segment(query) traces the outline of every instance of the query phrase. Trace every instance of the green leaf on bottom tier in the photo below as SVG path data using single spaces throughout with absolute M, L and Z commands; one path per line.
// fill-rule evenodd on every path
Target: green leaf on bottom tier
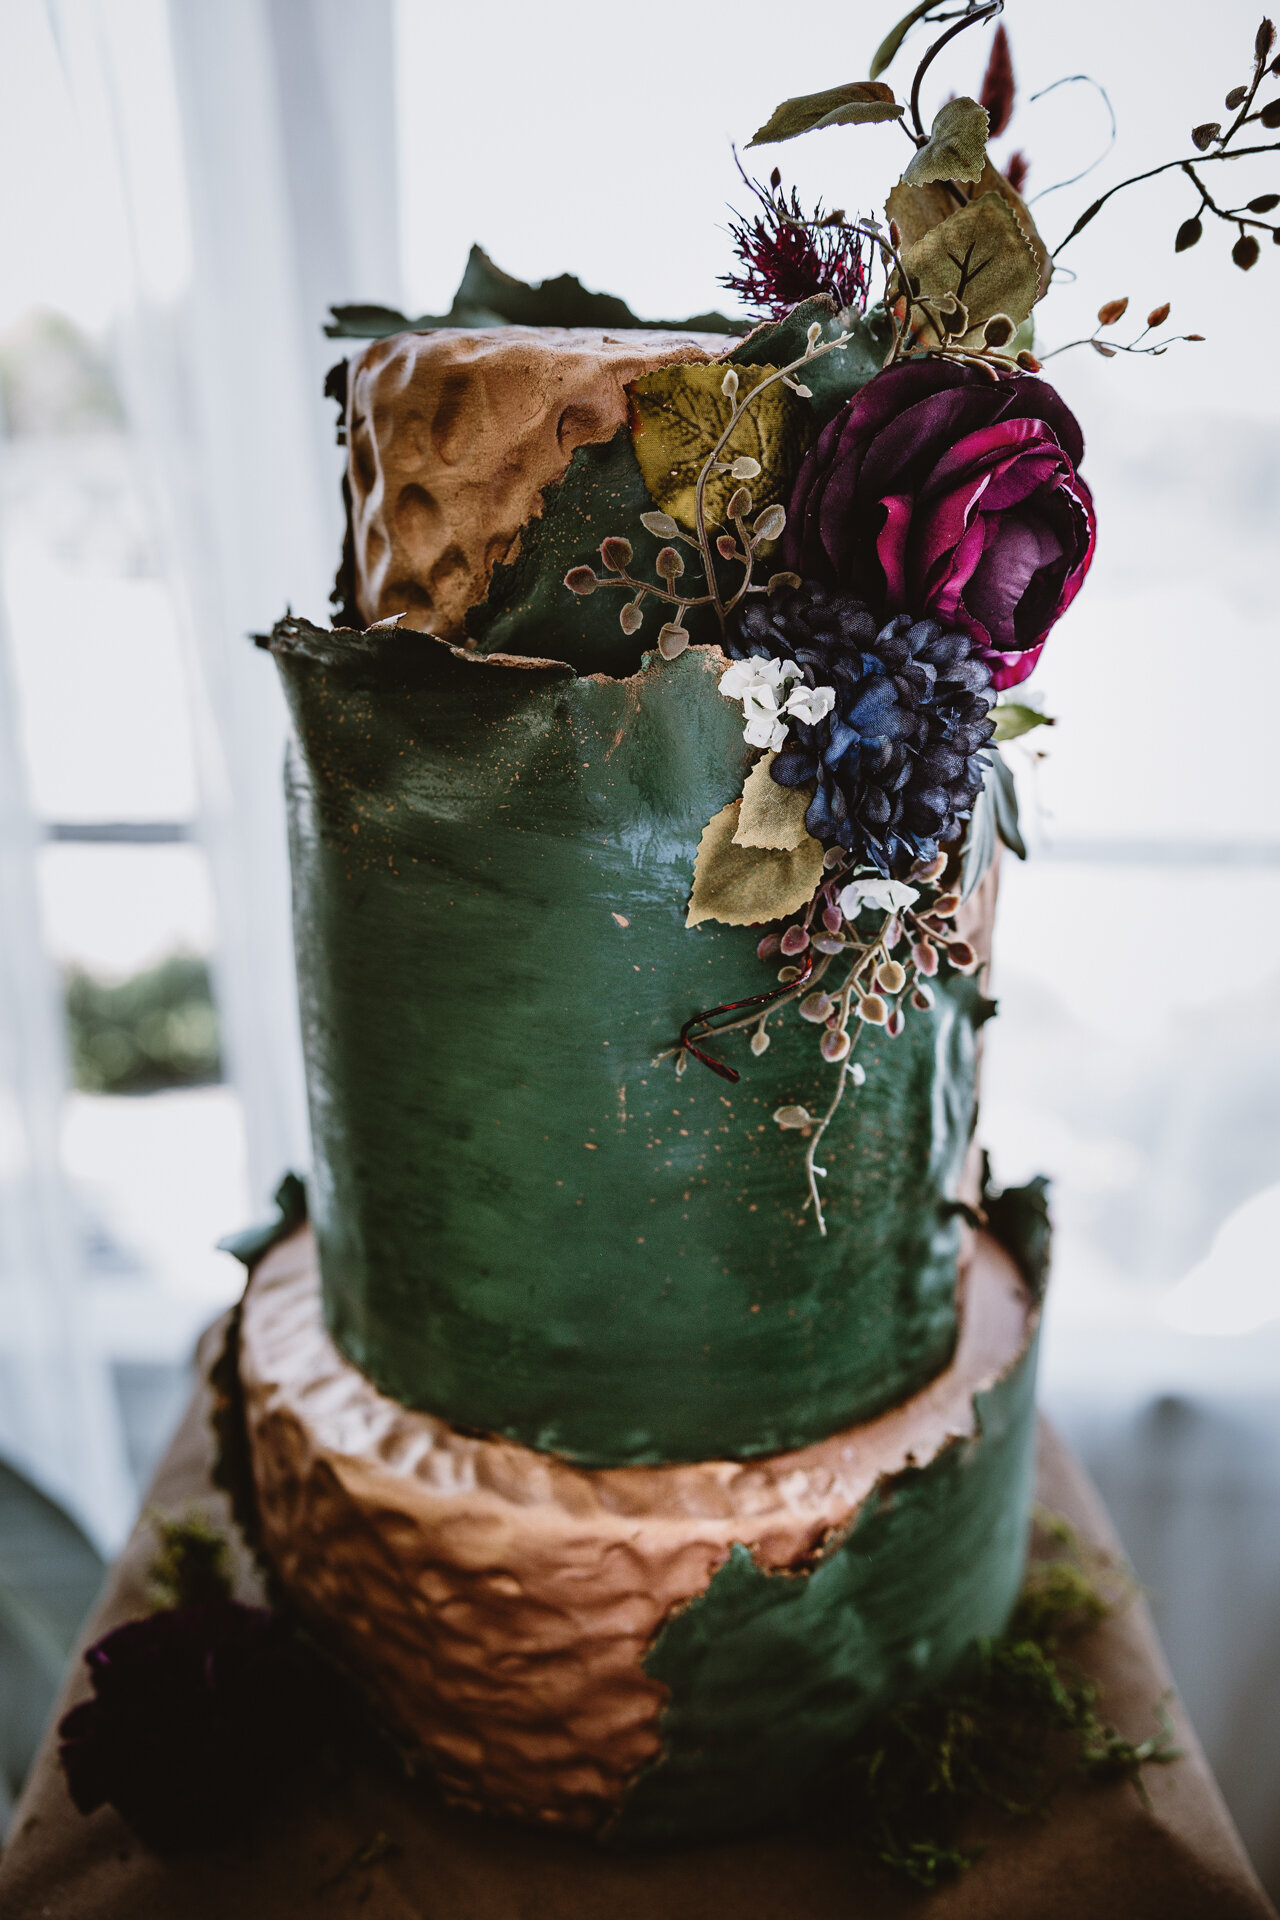
M 1046 1176 L 1037 1175 L 1027 1185 L 996 1191 L 989 1187 L 989 1170 L 984 1157 L 984 1184 L 982 1203 L 988 1229 L 1015 1262 L 1036 1297 L 1041 1299 L 1047 1286 L 1051 1258 L 1052 1226 L 1049 1203 L 1049 1182 Z
M 703 830 L 697 853 L 693 886 L 686 924 L 691 927 L 709 919 L 737 927 L 773 922 L 799 910 L 812 898 L 822 876 L 823 847 L 807 833 L 797 849 L 789 851 L 739 845 L 735 839 L 743 803 L 737 800 L 719 811 Z

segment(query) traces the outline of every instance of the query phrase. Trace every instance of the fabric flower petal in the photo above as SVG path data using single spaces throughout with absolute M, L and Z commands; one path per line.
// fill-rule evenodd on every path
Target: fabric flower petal
M 969 365 L 933 356 L 900 362 L 871 380 L 825 428 L 802 464 L 790 503 L 784 545 L 785 563 L 803 576 L 858 595 L 878 614 L 929 614 L 964 629 L 989 656 L 993 672 L 1025 676 L 1051 628 L 1075 596 L 1091 562 L 1097 530 L 1090 493 L 1077 471 L 1084 444 L 1074 416 L 1046 381 L 1020 374 L 996 377 Z M 1017 655 L 1027 655 L 1025 670 L 1014 668 Z

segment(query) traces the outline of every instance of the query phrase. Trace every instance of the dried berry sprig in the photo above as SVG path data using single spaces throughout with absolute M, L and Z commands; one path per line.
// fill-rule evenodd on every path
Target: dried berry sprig
M 683 1024 L 677 1047 L 659 1055 L 658 1060 L 675 1057 L 677 1078 L 682 1075 L 687 1065 L 687 1056 L 691 1056 L 722 1078 L 735 1084 L 742 1077 L 737 1070 L 703 1051 L 698 1043 L 712 1032 L 723 1033 L 748 1025 L 757 1024 L 759 1033 L 764 1034 L 767 1013 L 757 1016 L 754 1010 L 797 998 L 805 986 L 821 976 L 827 963 L 817 961 L 811 953 L 801 967 L 787 967 L 781 971 L 788 976 L 785 984 L 741 1001 L 724 1004 L 693 1016 Z M 744 1008 L 753 1010 L 742 1018 L 718 1027 L 710 1025 L 719 1014 L 737 1012 Z M 757 1046 L 753 1038 L 752 1049 L 758 1056 L 768 1044 L 767 1035 L 762 1046 Z M 695 1038 L 692 1029 L 701 1027 L 705 1030 Z
M 1122 354 L 1134 354 L 1160 357 L 1174 344 L 1203 342 L 1205 337 L 1199 334 L 1167 337 L 1160 341 L 1146 343 L 1148 335 L 1166 324 L 1171 308 L 1167 301 L 1148 313 L 1145 325 L 1131 342 L 1106 341 L 1100 337 L 1103 329 L 1116 325 L 1128 309 L 1128 297 L 1106 302 L 1099 310 L 1096 326 L 1092 334 L 1067 343 L 1043 355 L 1044 361 L 1079 346 L 1090 345 L 1101 357 L 1110 358 Z
M 1256 196 L 1238 208 L 1223 208 L 1217 204 L 1190 162 L 1183 162 L 1182 170 L 1201 194 L 1200 205 L 1195 214 L 1182 223 L 1175 238 L 1175 252 L 1184 251 L 1198 243 L 1203 234 L 1203 224 L 1199 216 L 1206 211 L 1225 221 L 1236 225 L 1239 234 L 1232 250 L 1233 262 L 1243 270 L 1251 269 L 1260 255 L 1258 239 L 1247 229 L 1252 228 L 1269 233 L 1274 243 L 1280 242 L 1280 224 L 1259 217 L 1280 207 L 1280 193 L 1267 193 Z
M 693 1015 L 682 1026 L 678 1043 L 655 1056 L 654 1065 L 674 1058 L 678 1077 L 686 1070 L 689 1055 L 725 1079 L 736 1083 L 741 1077 L 738 1070 L 702 1051 L 700 1042 L 752 1026 L 762 1030 L 769 1015 L 819 982 L 829 967 L 832 953 L 843 949 L 843 941 L 827 951 L 809 936 L 814 915 L 830 906 L 835 878 L 817 890 L 800 917 L 779 933 L 769 932 L 758 942 L 757 957 L 765 961 L 781 954 L 786 964 L 778 971 L 778 987 L 743 1001 L 724 1004 Z M 737 1018 L 715 1025 L 719 1014 L 736 1013 Z M 754 1053 L 766 1050 L 753 1044 Z
M 821 1045 L 824 1060 L 839 1066 L 839 1076 L 828 1108 L 819 1120 L 773 1117 L 780 1125 L 813 1125 L 804 1158 L 809 1197 L 821 1236 L 827 1232 L 818 1184 L 828 1171 L 817 1163 L 817 1153 L 824 1135 L 840 1107 L 850 1083 L 856 1088 L 865 1084 L 865 1070 L 852 1056 L 867 1027 L 882 1027 L 891 1040 L 903 1033 L 907 1006 L 923 1011 L 934 1005 L 933 990 L 924 976 L 936 975 L 941 957 L 958 973 L 973 973 L 980 961 L 975 949 L 957 934 L 952 923 L 960 904 L 959 894 L 951 891 L 935 894 L 925 910 L 902 909 L 888 914 L 871 943 L 854 947 L 853 964 L 828 1017 Z M 926 886 L 937 880 L 947 861 L 941 854 L 911 876 Z M 911 943 L 905 966 L 892 956 L 904 939 Z
M 853 1058 L 865 1028 L 880 1027 L 891 1040 L 902 1034 L 909 1009 L 927 1010 L 935 1003 L 931 980 L 944 960 L 954 972 L 974 972 L 980 957 L 953 927 L 960 895 L 940 882 L 948 860 L 944 853 L 913 868 L 901 899 L 894 896 L 882 922 L 870 937 L 858 933 L 857 922 L 864 893 L 885 897 L 881 878 L 850 880 L 854 864 L 836 847 L 827 854 L 826 878 L 801 915 L 761 939 L 756 952 L 762 960 L 783 959 L 775 989 L 694 1015 L 683 1025 L 678 1043 L 657 1056 L 657 1062 L 674 1058 L 679 1076 L 692 1058 L 726 1080 L 739 1081 L 739 1071 L 705 1050 L 705 1041 L 751 1028 L 751 1052 L 758 1057 L 770 1046 L 769 1020 L 793 1002 L 802 1020 L 822 1028 L 818 1046 L 824 1062 L 840 1070 L 827 1112 L 818 1119 L 801 1105 L 785 1105 L 774 1111 L 775 1124 L 806 1136 L 807 1205 L 812 1204 L 820 1234 L 827 1232 L 818 1183 L 827 1173 L 816 1161 L 817 1148 L 849 1089 L 865 1084 L 865 1069 Z M 824 984 L 842 956 L 848 967 L 838 985 Z
M 723 633 L 728 615 L 746 595 L 769 590 L 753 578 L 759 549 L 779 539 L 787 523 L 785 507 L 769 503 L 748 526 L 756 507 L 746 482 L 759 476 L 762 466 L 752 455 L 724 458 L 729 441 L 744 417 L 770 387 L 782 382 L 803 398 L 810 398 L 810 389 L 795 377 L 814 361 L 831 351 L 843 350 L 854 336 L 847 330 L 823 343 L 819 322 L 809 326 L 804 353 L 782 368 L 775 369 L 740 396 L 739 371 L 731 364 L 725 371 L 721 392 L 731 403 L 728 421 L 700 467 L 695 490 L 695 537 L 684 534 L 672 516 L 658 511 L 640 515 L 642 525 L 655 536 L 696 547 L 702 562 L 706 591 L 682 595 L 673 584 L 685 573 L 685 561 L 674 546 L 664 546 L 655 558 L 655 569 L 664 586 L 631 575 L 632 547 L 622 536 L 608 536 L 599 549 L 607 575 L 601 576 L 589 565 L 574 566 L 565 576 L 564 585 L 582 597 L 602 587 L 623 587 L 633 595 L 619 615 L 623 631 L 630 636 L 640 628 L 644 600 L 649 596 L 676 609 L 674 618 L 661 629 L 658 645 L 665 658 L 675 658 L 690 642 L 683 622 L 690 608 L 713 606 Z M 713 544 L 706 511 L 706 488 L 713 475 L 725 475 L 740 482 L 727 503 L 726 518 L 733 531 L 722 533 Z M 715 556 L 742 568 L 742 579 L 728 598 L 721 590 Z M 768 585 L 794 581 L 795 575 L 773 575 Z
M 1277 29 L 1269 18 L 1262 19 L 1255 37 L 1252 74 L 1247 82 L 1228 91 L 1224 103 L 1233 116 L 1225 131 L 1219 121 L 1204 122 L 1192 129 L 1191 139 L 1197 153 L 1162 163 L 1116 184 L 1089 205 L 1052 253 L 1055 260 L 1118 192 L 1171 171 L 1181 171 L 1200 193 L 1200 205 L 1180 226 L 1174 240 L 1175 251 L 1181 252 L 1198 243 L 1204 233 L 1201 215 L 1207 212 L 1238 229 L 1232 252 L 1234 264 L 1248 271 L 1259 259 L 1260 247 L 1251 227 L 1271 232 L 1274 242 L 1280 242 L 1280 226 L 1259 217 L 1280 205 L 1280 196 L 1263 193 L 1239 208 L 1219 207 L 1199 177 L 1198 169 L 1207 164 L 1280 152 L 1280 141 L 1259 145 L 1237 146 L 1231 144 L 1245 127 L 1254 123 L 1269 131 L 1280 129 L 1280 95 L 1258 107 L 1255 100 L 1265 79 L 1280 77 L 1280 56 L 1274 56 Z

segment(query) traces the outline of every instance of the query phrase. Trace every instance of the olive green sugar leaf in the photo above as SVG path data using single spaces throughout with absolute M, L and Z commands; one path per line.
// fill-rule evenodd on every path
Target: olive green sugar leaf
M 771 770 L 776 754 L 768 751 L 752 769 L 744 786 L 739 819 L 733 838 L 736 846 L 787 852 L 795 852 L 810 838 L 805 827 L 805 815 L 813 795 L 812 787 L 784 787 L 772 778 Z
M 904 111 L 887 85 L 872 80 L 845 84 L 814 94 L 792 98 L 781 103 L 748 144 L 752 146 L 780 143 L 821 127 L 878 122 L 901 117 Z
M 880 44 L 870 64 L 870 76 L 873 81 L 888 67 L 896 56 L 908 32 L 929 10 L 936 0 L 922 0 L 919 4 L 897 22 Z
M 1009 205 L 999 194 L 989 193 L 972 200 L 925 233 L 915 244 L 902 248 L 902 263 L 916 297 L 928 307 L 948 307 L 948 295 L 964 305 L 968 325 L 961 339 L 966 344 L 981 344 L 985 324 L 997 314 L 1007 316 L 1014 328 L 1026 320 L 1037 297 L 1039 274 L 1037 259 Z
M 932 182 L 918 187 L 902 181 L 890 192 L 886 206 L 887 216 L 897 225 L 903 246 L 913 245 L 956 212 L 956 191 L 970 203 L 989 193 L 997 194 L 1008 206 L 1037 261 L 1038 279 L 1036 299 L 1044 298 L 1052 273 L 1052 262 L 1048 248 L 1039 234 L 1026 203 L 988 158 L 973 189 Z
M 644 482 L 653 502 L 691 532 L 696 530 L 696 488 L 699 472 L 729 422 L 736 401 L 724 393 L 725 367 L 713 363 L 664 368 L 642 377 L 628 388 L 634 411 L 633 444 Z M 729 464 L 744 456 L 759 462 L 760 471 L 749 487 L 757 510 L 785 496 L 813 432 L 813 418 L 804 401 L 780 380 L 775 382 L 743 413 L 722 453 Z M 728 503 L 740 481 L 728 470 L 711 473 L 703 497 L 708 524 L 724 524 Z M 739 401 L 756 388 L 775 368 L 765 366 L 740 369 Z
M 1015 739 L 1040 726 L 1051 726 L 1055 724 L 1053 718 L 1025 705 L 1013 702 L 998 704 L 992 715 L 995 726 L 994 740 L 998 743 Z
M 928 141 L 915 153 L 901 177 L 908 185 L 923 186 L 934 182 L 953 180 L 975 183 L 980 180 L 985 165 L 989 117 L 986 109 L 973 99 L 961 96 L 944 104 L 933 121 Z
M 823 847 L 807 833 L 798 848 L 788 851 L 735 844 L 743 804 L 735 800 L 716 814 L 702 832 L 696 857 L 694 879 L 686 925 L 693 927 L 708 919 L 736 927 L 772 922 L 799 910 L 811 899 L 822 877 Z
M 901 180 L 889 193 L 885 208 L 888 219 L 897 226 L 901 246 L 911 247 L 924 238 L 926 234 L 956 211 L 957 201 L 944 185 L 932 183 L 922 187 L 914 187 Z

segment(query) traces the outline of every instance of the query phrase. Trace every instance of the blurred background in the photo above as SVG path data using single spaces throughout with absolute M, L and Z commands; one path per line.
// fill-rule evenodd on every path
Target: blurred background
M 263 1211 L 284 1168 L 307 1166 L 280 784 L 285 719 L 270 663 L 245 640 L 291 606 L 323 620 L 340 543 L 339 460 L 322 376 L 337 352 L 319 330 L 329 302 L 377 299 L 414 313 L 446 310 L 473 239 L 522 279 L 570 271 L 657 317 L 728 306 L 726 205 L 747 205 L 732 155 L 781 97 L 860 76 L 896 7 L 841 9 L 817 33 L 788 30 L 775 5 L 687 0 L 675 29 L 618 6 L 480 0 L 5 0 L 0 9 L 0 1367 L 0 1812 L 16 1790 L 77 1623 L 183 1405 L 195 1336 L 238 1293 L 240 1271 L 215 1240 Z M 1057 721 L 1018 756 L 1033 859 L 1006 865 L 982 1125 L 1001 1181 L 1053 1176 L 1058 1242 L 1044 1358 L 1045 1402 L 1096 1475 L 1153 1602 L 1176 1674 L 1258 1869 L 1280 1893 L 1280 798 L 1273 728 L 1280 703 L 1274 563 L 1280 506 L 1280 375 L 1273 355 L 1280 254 L 1238 271 L 1225 227 L 1176 257 L 1172 240 L 1195 195 L 1177 174 L 1128 192 L 1073 245 L 1038 322 L 1042 353 L 1089 332 L 1101 301 L 1128 295 L 1137 314 L 1170 299 L 1176 328 L 1208 336 L 1153 360 L 1070 351 L 1047 368 L 1083 421 L 1102 531 L 1090 585 L 1056 632 L 1030 688 Z M 1035 215 L 1052 245 L 1102 186 L 1177 153 L 1250 67 L 1257 0 L 1008 1 L 1019 108 L 996 153 L 1025 152 Z M 892 126 L 834 130 L 762 156 L 809 198 L 873 211 L 901 166 L 901 135 Z M 991 36 L 978 30 L 936 69 L 938 94 L 977 91 Z M 1278 184 L 1279 164 L 1233 167 L 1232 203 Z

